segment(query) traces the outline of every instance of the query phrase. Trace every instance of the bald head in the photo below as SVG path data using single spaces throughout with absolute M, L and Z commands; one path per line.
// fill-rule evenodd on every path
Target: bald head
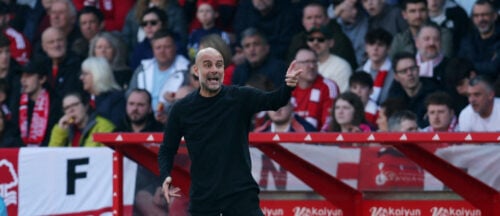
M 222 59 L 222 54 L 217 50 L 216 49 L 211 47 L 207 47 L 200 50 L 199 51 L 197 54 L 195 58 L 195 62 L 197 65 L 202 58 L 202 56 L 210 55 L 211 56 L 220 56 Z
M 224 77 L 224 63 L 222 55 L 219 51 L 210 47 L 202 49 L 197 53 L 196 58 L 196 63 L 193 68 L 195 74 L 199 77 L 200 87 L 200 94 L 204 97 L 211 97 L 217 95 L 221 88 Z
M 42 48 L 50 58 L 54 59 L 58 59 L 63 57 L 66 53 L 66 39 L 63 32 L 59 29 L 54 27 L 49 27 L 43 32 L 42 37 Z

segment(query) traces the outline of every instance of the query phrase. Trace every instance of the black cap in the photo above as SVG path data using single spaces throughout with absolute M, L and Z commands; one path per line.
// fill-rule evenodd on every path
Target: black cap
M 43 61 L 33 59 L 35 60 L 33 60 L 29 62 L 22 68 L 21 73 L 22 74 L 26 73 L 27 74 L 37 74 L 41 76 L 43 76 L 47 75 L 46 71 L 44 69 L 44 65 Z
M 315 27 L 314 27 L 306 33 L 309 35 L 315 32 L 319 32 L 323 34 L 325 38 L 330 39 L 334 38 L 333 37 L 333 32 L 328 26 L 324 25 L 325 26 Z

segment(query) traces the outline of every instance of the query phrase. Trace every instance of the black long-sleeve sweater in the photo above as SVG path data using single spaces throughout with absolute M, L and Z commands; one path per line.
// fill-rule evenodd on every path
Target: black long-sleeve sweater
M 190 195 L 191 202 L 190 211 L 210 211 L 219 209 L 217 201 L 239 192 L 249 190 L 258 190 L 258 186 L 251 174 L 251 163 L 248 144 L 248 137 L 250 121 L 254 113 L 265 110 L 275 110 L 287 104 L 291 96 L 292 88 L 284 86 L 272 92 L 265 92 L 247 87 L 223 86 L 219 94 L 213 97 L 202 97 L 198 91 L 191 94 L 177 103 L 172 107 L 166 127 L 163 143 L 160 148 L 158 160 L 160 168 L 161 178 L 165 179 L 169 175 L 173 165 L 173 160 L 178 148 L 182 136 L 184 136 L 191 161 L 191 177 L 192 181 Z

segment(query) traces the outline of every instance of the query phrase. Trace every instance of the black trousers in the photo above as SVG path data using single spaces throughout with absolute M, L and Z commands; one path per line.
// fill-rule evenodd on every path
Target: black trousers
M 220 209 L 216 211 L 212 212 L 196 212 L 190 211 L 190 216 L 265 216 L 259 206 L 259 201 L 258 192 L 253 190 L 249 190 L 251 191 L 246 191 L 235 194 L 223 199 L 219 202 Z

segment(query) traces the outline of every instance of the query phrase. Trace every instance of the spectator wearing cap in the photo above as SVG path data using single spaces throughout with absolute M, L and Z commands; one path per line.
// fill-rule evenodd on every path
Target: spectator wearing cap
M 271 55 L 270 52 L 271 47 L 266 37 L 261 32 L 254 28 L 250 28 L 241 33 L 242 40 L 241 41 L 241 45 L 243 49 L 244 63 L 237 65 L 232 78 L 232 84 L 241 86 L 246 84 L 248 80 L 252 80 L 254 76 L 263 75 L 273 82 L 274 87 L 282 86 L 285 77 L 286 65 L 283 61 Z
M 358 64 L 357 65 L 356 59 L 355 52 L 351 41 L 342 30 L 339 24 L 335 20 L 331 20 L 328 18 L 326 9 L 324 5 L 319 2 L 313 1 L 309 1 L 304 7 L 302 11 L 302 26 L 305 30 L 294 35 L 292 39 L 291 43 L 288 49 L 287 60 L 293 60 L 298 49 L 308 46 L 307 45 L 307 32 L 313 28 L 318 28 L 324 25 L 328 26 L 334 33 L 333 38 L 336 43 L 336 45 L 330 48 L 330 53 L 337 55 L 349 62 L 351 68 L 356 68 Z
M 29 60 L 31 56 L 32 52 L 31 45 L 29 41 L 22 33 L 15 29 L 11 27 L 9 22 L 11 18 L 11 12 L 8 5 L 2 1 L 0 4 L 0 29 L 3 34 L 9 39 L 10 43 L 10 51 L 12 58 L 16 60 L 16 62 L 22 65 L 26 64 Z
M 196 54 L 199 49 L 199 45 L 202 38 L 208 35 L 212 34 L 216 34 L 220 36 L 227 44 L 231 44 L 228 33 L 224 31 L 216 26 L 216 21 L 219 16 L 218 9 L 218 2 L 215 0 L 197 0 L 197 6 L 196 17 L 201 24 L 200 28 L 193 29 L 189 36 L 188 43 L 188 53 L 189 57 L 193 60 Z
M 77 38 L 71 45 L 71 50 L 82 58 L 87 58 L 89 51 L 89 46 L 90 42 L 97 34 L 103 30 L 104 26 L 103 20 L 104 18 L 102 12 L 98 9 L 94 7 L 90 6 L 86 6 L 79 11 L 78 22 L 81 34 L 81 37 Z
M 349 78 L 352 73 L 352 69 L 347 61 L 336 55 L 330 53 L 329 51 L 331 47 L 335 46 L 335 42 L 333 38 L 333 32 L 326 26 L 322 26 L 318 28 L 313 28 L 308 32 L 307 43 L 308 47 L 316 52 L 319 64 L 319 72 L 322 76 L 335 82 L 338 86 L 341 92 L 347 91 L 349 83 Z
M 50 90 L 45 87 L 47 80 L 47 73 L 43 69 L 43 63 L 37 59 L 29 63 L 22 69 L 21 78 L 21 94 L 18 100 L 18 108 L 13 110 L 12 111 L 12 121 L 18 125 L 24 145 L 34 147 L 47 146 L 50 136 L 50 131 L 54 124 L 56 124 L 61 114 L 60 105 L 54 98 Z

